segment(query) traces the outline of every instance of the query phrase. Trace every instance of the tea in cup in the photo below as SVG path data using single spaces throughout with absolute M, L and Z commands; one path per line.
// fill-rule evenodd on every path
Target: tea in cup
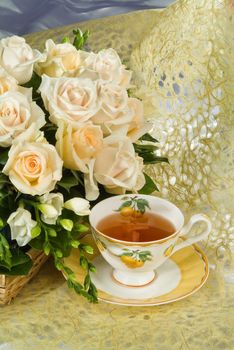
M 113 268 L 113 278 L 120 283 L 129 286 L 143 286 L 153 281 L 156 277 L 156 269 L 161 265 L 173 254 L 180 249 L 207 238 L 211 230 L 211 222 L 204 214 L 196 214 L 191 217 L 188 224 L 184 225 L 184 217 L 180 209 L 172 203 L 168 201 L 154 196 L 129 194 L 111 197 L 100 202 L 92 208 L 91 213 L 89 218 L 94 239 L 103 257 Z M 194 236 L 190 237 L 189 232 L 194 224 L 202 221 L 206 223 L 206 227 L 203 232 Z M 178 242 L 178 238 L 187 236 L 185 240 Z

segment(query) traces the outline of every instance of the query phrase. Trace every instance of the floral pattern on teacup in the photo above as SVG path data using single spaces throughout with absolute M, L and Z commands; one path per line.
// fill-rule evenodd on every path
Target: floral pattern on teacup
M 120 256 L 120 258 L 125 265 L 129 268 L 137 268 L 142 267 L 145 263 L 147 261 L 151 261 L 152 259 L 152 255 L 150 251 L 131 250 L 125 248 L 124 251 L 125 252 L 118 256 Z
M 135 217 L 135 218 L 140 217 L 145 213 L 147 207 L 148 208 L 150 209 L 149 203 L 146 199 L 140 198 L 137 196 L 132 197 L 126 196 L 125 196 L 121 199 L 124 200 L 124 201 L 116 211 L 120 212 L 121 215 L 126 217 L 130 216 Z

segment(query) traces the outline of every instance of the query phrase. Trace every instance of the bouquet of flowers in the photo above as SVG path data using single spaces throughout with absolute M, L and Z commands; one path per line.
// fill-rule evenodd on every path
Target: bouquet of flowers
M 131 72 L 125 68 L 115 50 L 109 48 L 96 53 L 81 50 L 90 33 L 79 30 L 73 31 L 74 39 L 71 43 L 67 36 L 59 45 L 50 40 L 46 40 L 44 53 L 32 49 L 26 42 L 24 38 L 16 36 L 5 38 L 0 41 L 0 274 L 15 275 L 27 274 L 32 266 L 32 262 L 27 252 L 31 246 L 54 256 L 55 267 L 67 275 L 68 286 L 91 301 L 97 301 L 97 292 L 88 272 L 96 270 L 88 259 L 88 254 L 92 254 L 92 248 L 80 242 L 82 235 L 89 230 L 87 218 L 89 213 L 90 201 L 95 202 L 110 194 L 119 194 L 130 192 L 150 193 L 158 189 L 151 178 L 143 172 L 143 164 L 152 164 L 168 160 L 156 154 L 156 140 L 148 133 L 152 126 L 144 121 L 142 102 L 130 95 L 131 82 Z M 87 272 L 83 285 L 77 282 L 72 271 L 64 265 L 63 258 L 69 255 L 72 248 L 80 249 L 80 264 Z

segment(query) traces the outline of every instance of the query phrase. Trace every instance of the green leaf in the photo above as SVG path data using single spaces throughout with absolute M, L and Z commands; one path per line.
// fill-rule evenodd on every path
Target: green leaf
M 77 50 L 81 50 L 85 44 L 90 34 L 89 30 L 87 30 L 83 33 L 79 27 L 77 30 L 73 30 L 74 37 L 73 46 L 75 46 Z
M 56 237 L 57 235 L 57 234 L 56 230 L 52 228 L 48 228 L 47 231 L 48 235 L 52 237 Z
M 152 255 L 150 251 L 140 251 L 139 254 L 139 256 L 143 256 L 141 257 L 149 255 L 151 256 Z
M 0 261 L 0 267 L 6 269 L 8 271 L 10 271 L 12 266 L 10 266 L 12 265 L 6 262 L 6 261 L 1 258 Z
M 74 287 L 74 285 L 73 281 L 68 278 L 67 280 L 67 284 L 69 289 L 73 289 Z M 59 268 L 59 270 L 60 270 L 60 269 Z
M 30 257 L 19 249 L 17 249 L 11 251 L 12 258 L 11 261 L 11 265 L 10 267 L 5 265 L 0 262 L 0 273 L 3 273 L 9 275 L 26 275 L 32 267 L 33 263 Z
M 8 156 L 9 148 L 5 149 L 7 148 L 0 148 L 0 163 L 1 165 L 5 165 L 8 159 Z M 2 177 L 8 179 L 5 175 L 1 173 L 0 175 L 0 179 Z
M 71 188 L 78 185 L 79 183 L 79 181 L 73 176 L 63 176 L 62 180 L 57 183 L 57 185 L 63 188 L 69 193 Z
M 142 198 L 138 198 L 140 199 L 136 199 L 137 206 L 140 212 L 144 213 L 146 209 L 146 207 L 150 209 L 150 207 L 148 201 Z
M 70 232 L 72 230 L 73 226 L 73 221 L 69 219 L 61 219 L 59 222 L 60 225 L 66 230 Z
M 44 240 L 44 234 L 43 236 L 41 235 L 33 239 L 29 242 L 29 245 L 33 248 L 37 250 L 43 250 Z
M 158 144 L 159 141 L 153 137 L 148 133 L 144 134 L 140 139 L 140 140 L 152 142 L 157 142 Z
M 78 248 L 78 247 L 80 244 L 80 242 L 76 240 L 72 240 L 71 243 L 72 247 L 74 248 Z
M 97 302 L 97 289 L 93 283 L 91 282 L 90 281 L 89 293 L 92 297 L 91 301 L 93 302 Z
M 66 36 L 62 39 L 62 43 L 70 43 L 70 38 L 67 36 Z
M 146 199 L 142 198 L 138 198 L 140 199 L 137 199 L 137 203 L 139 203 L 149 208 L 150 208 L 149 203 Z
M 75 230 L 81 233 L 83 233 L 89 231 L 90 228 L 88 226 L 81 224 L 75 224 L 74 227 Z
M 154 192 L 155 191 L 159 191 L 158 188 L 152 179 L 145 173 L 144 172 L 145 180 L 145 184 L 139 192 L 141 194 L 150 194 Z
M 0 274 L 13 275 L 27 275 L 31 268 L 32 268 L 33 264 L 32 260 L 31 259 L 26 262 L 22 264 L 18 265 L 15 266 L 10 269 L 12 270 L 9 270 L 5 268 L 0 266 Z
M 154 145 L 137 144 L 136 144 L 133 144 L 134 148 L 136 153 L 140 154 L 142 153 L 146 153 L 153 152 L 158 149 L 158 147 Z
M 133 255 L 133 253 L 131 252 L 124 252 L 126 253 L 122 253 L 122 254 L 118 256 L 127 256 L 132 257 Z
M 27 263 L 29 261 L 31 261 L 31 258 L 26 254 L 19 249 L 16 249 L 11 251 L 12 253 L 12 266 L 15 266 Z
M 91 245 L 84 244 L 80 244 L 79 247 L 79 249 L 84 251 L 89 254 L 93 254 L 93 247 L 89 246 Z
M 64 265 L 63 269 L 67 276 L 68 274 L 69 277 L 73 277 L 74 275 L 74 273 L 69 267 L 65 266 Z
M 45 242 L 43 246 L 43 248 L 45 255 L 49 255 L 50 253 L 51 248 L 49 243 L 47 242 Z
M 83 269 L 88 270 L 88 263 L 87 259 L 83 256 L 81 256 L 80 259 L 80 265 Z
M 152 255 L 150 251 L 143 251 L 139 253 L 139 256 L 140 260 L 145 261 L 143 262 L 147 261 L 151 261 L 152 259 Z
M 1 234 L 0 235 L 1 242 L 4 248 L 6 249 L 10 249 L 9 244 L 5 237 Z
M 33 74 L 30 80 L 26 83 L 21 86 L 23 86 L 28 88 L 33 87 L 33 90 L 37 91 L 40 85 L 41 85 L 41 81 L 42 79 L 37 73 L 33 72 Z
M 38 89 L 41 84 L 41 82 L 42 78 L 38 75 L 36 74 L 38 73 L 33 72 L 32 79 L 31 77 L 30 81 L 22 85 L 24 87 L 28 88 L 32 87 L 33 89 L 32 96 L 34 101 L 37 101 L 37 104 L 41 104 L 39 101 L 42 102 L 42 101 L 41 96 L 38 92 Z M 43 102 L 42 104 L 42 108 L 43 106 Z
M 0 189 L 3 189 L 5 185 L 10 185 L 11 183 L 8 177 L 2 173 L 0 171 Z M 0 199 L 3 200 L 4 200 L 4 198 L 8 197 L 10 194 L 7 188 L 6 190 L 0 193 Z
M 0 243 L 0 262 L 3 258 L 4 254 L 4 250 L 2 245 Z
M 69 288 L 73 289 L 76 293 L 83 296 L 88 299 L 88 301 L 95 303 L 97 302 L 97 290 L 96 288 L 89 277 L 85 278 L 84 284 L 84 288 L 78 281 L 74 280 L 73 276 L 69 277 L 68 275 L 67 283 Z M 86 287 L 88 290 L 83 289 Z
M 41 227 L 37 224 L 31 231 L 31 237 L 34 238 L 35 238 L 40 235 L 41 231 Z
M 58 258 L 62 258 L 63 256 L 63 255 L 61 250 L 57 249 L 55 252 L 55 256 Z
M 12 254 L 8 242 L 4 236 L 4 235 L 0 233 L 0 244 L 1 248 L 0 261 L 1 259 L 0 264 L 8 269 L 10 269 L 12 266 Z
M 74 288 L 76 292 L 80 293 L 82 289 L 82 285 L 76 281 L 75 282 L 73 280 L 74 285 Z
M 152 153 L 149 153 L 145 154 L 141 154 L 142 157 L 144 161 L 144 164 L 155 164 L 163 162 L 169 163 L 168 158 L 164 157 L 160 157 Z
M 93 264 L 89 262 L 88 265 L 89 271 L 95 273 L 96 272 L 96 268 Z
M 0 218 L 0 228 L 1 230 L 4 226 L 4 220 L 3 222 L 2 218 Z
M 63 255 L 63 257 L 66 257 L 70 255 L 71 249 L 71 242 L 72 238 L 70 236 L 67 231 L 63 230 L 59 231 L 61 232 L 57 232 L 57 237 L 47 237 L 49 238 L 49 242 L 52 252 L 57 250 L 58 249 L 62 251 Z
M 137 207 L 140 212 L 143 213 L 145 212 L 145 205 L 137 202 Z
M 63 264 L 59 261 L 55 261 L 55 266 L 60 272 L 63 268 Z
M 84 281 L 84 286 L 85 290 L 88 290 L 90 286 L 91 280 L 89 274 L 87 274 Z

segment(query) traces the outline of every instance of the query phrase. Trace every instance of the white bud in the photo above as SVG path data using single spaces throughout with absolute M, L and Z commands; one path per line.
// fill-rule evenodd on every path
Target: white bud
M 71 210 L 80 216 L 85 216 L 90 214 L 90 206 L 89 201 L 88 201 L 85 199 L 76 197 L 69 200 L 64 203 L 64 207 L 69 210 Z

